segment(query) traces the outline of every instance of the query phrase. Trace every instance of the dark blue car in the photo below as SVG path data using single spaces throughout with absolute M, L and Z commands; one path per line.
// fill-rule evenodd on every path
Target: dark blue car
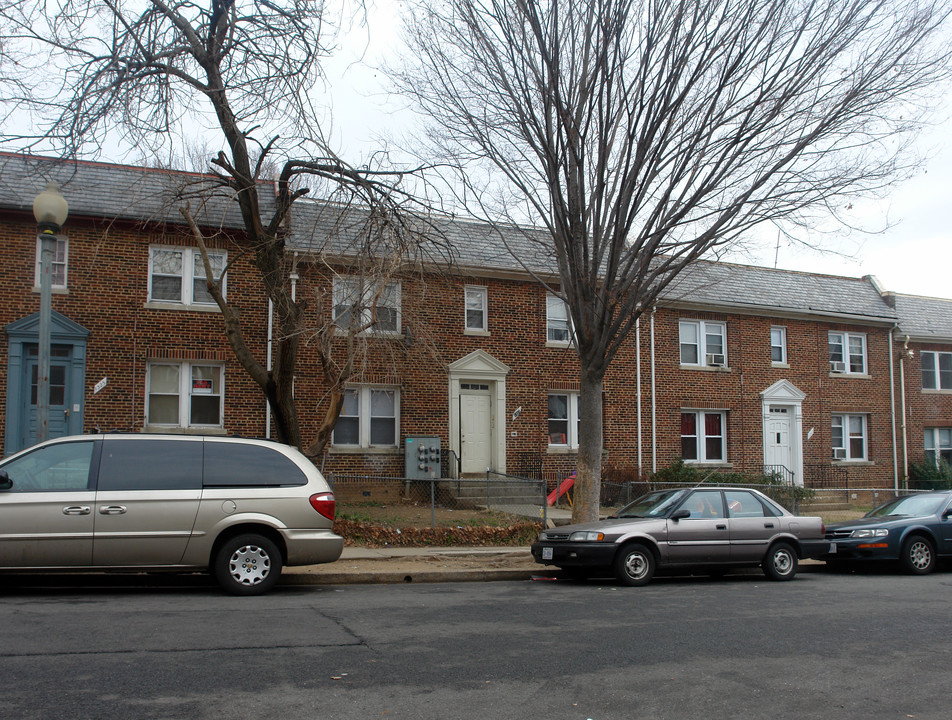
M 952 491 L 924 493 L 899 497 L 875 509 L 860 519 L 826 525 L 826 539 L 831 541 L 831 552 L 821 558 L 832 564 L 852 560 L 898 560 L 902 568 L 909 573 L 923 575 L 932 572 L 938 558 L 952 557 Z

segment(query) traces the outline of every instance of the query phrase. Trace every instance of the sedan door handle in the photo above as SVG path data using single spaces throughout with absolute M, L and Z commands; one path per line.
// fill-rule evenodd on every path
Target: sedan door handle
M 98 513 L 105 515 L 114 515 L 125 514 L 127 510 L 126 506 L 116 505 L 112 506 L 101 506 Z
M 721 530 L 725 530 L 727 529 L 727 525 L 725 524 L 717 524 L 716 527 L 716 529 Z
M 90 514 L 91 510 L 91 506 L 68 506 L 63 508 L 63 515 L 86 515 Z
M 774 528 L 774 523 L 765 523 L 764 527 L 769 529 Z

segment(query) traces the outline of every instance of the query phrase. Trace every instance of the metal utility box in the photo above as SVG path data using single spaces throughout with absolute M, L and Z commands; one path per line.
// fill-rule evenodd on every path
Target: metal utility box
M 441 475 L 441 442 L 439 437 L 433 436 L 416 436 L 405 438 L 405 477 L 409 479 L 439 479 Z

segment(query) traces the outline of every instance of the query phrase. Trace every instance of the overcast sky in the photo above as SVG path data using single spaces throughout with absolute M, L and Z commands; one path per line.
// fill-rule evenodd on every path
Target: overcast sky
M 839 232 L 812 241 L 835 250 L 838 254 L 811 253 L 781 240 L 778 253 L 776 239 L 767 238 L 760 252 L 732 257 L 732 261 L 787 269 L 858 277 L 874 274 L 886 289 L 900 293 L 952 298 L 952 122 L 931 129 L 920 138 L 919 149 L 930 157 L 914 177 L 898 185 L 883 202 L 858 207 L 857 220 L 868 226 L 882 227 L 888 223 L 893 227 L 881 234 Z M 342 39 L 340 53 L 326 66 L 331 102 L 331 135 L 352 164 L 377 145 L 377 139 L 413 126 L 413 115 L 399 98 L 387 96 L 385 76 L 377 69 L 383 59 L 399 48 L 400 9 L 398 0 L 376 0 L 368 28 L 356 28 Z M 952 115 L 951 101 L 945 115 Z

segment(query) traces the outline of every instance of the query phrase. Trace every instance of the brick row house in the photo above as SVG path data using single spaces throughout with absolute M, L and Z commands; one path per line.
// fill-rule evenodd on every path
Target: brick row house
M 902 481 L 907 463 L 952 456 L 952 301 L 886 294 L 871 277 L 857 279 L 717 263 L 701 263 L 680 277 L 655 307 L 646 312 L 604 379 L 605 463 L 610 468 L 649 473 L 680 459 L 705 468 L 749 472 L 778 467 L 796 482 L 819 486 L 847 479 L 851 487 L 890 487 Z M 0 430 L 5 456 L 32 444 L 35 436 L 39 245 L 30 203 L 50 178 L 57 181 L 70 205 L 70 216 L 58 239 L 54 268 L 50 410 L 51 435 L 88 432 L 95 428 L 267 436 L 271 429 L 264 399 L 231 355 L 217 307 L 208 294 L 197 248 L 181 221 L 182 186 L 207 180 L 199 175 L 89 162 L 66 163 L 8 154 L 0 156 L 0 200 L 4 261 L 0 267 L 0 308 L 6 354 L 0 375 L 6 410 Z M 554 281 L 552 258 L 539 258 L 521 230 L 443 218 L 440 227 L 456 253 L 452 264 L 424 263 L 386 283 L 372 334 L 348 390 L 332 444 L 321 462 L 328 471 L 403 477 L 405 439 L 418 436 L 439 436 L 447 458 L 464 474 L 572 471 L 578 442 L 578 369 L 566 307 L 539 279 Z M 342 276 L 327 253 L 328 207 L 316 201 L 297 203 L 287 238 L 297 264 L 288 279 L 298 297 L 312 297 L 313 324 L 346 314 L 360 278 Z M 262 361 L 269 351 L 269 309 L 249 260 L 237 256 L 229 235 L 240 232 L 236 209 L 221 197 L 204 204 L 199 219 L 209 231 L 214 266 L 230 264 L 225 283 L 226 296 L 240 311 L 247 341 Z M 316 427 L 327 402 L 315 355 L 305 342 L 294 385 L 303 432 Z

